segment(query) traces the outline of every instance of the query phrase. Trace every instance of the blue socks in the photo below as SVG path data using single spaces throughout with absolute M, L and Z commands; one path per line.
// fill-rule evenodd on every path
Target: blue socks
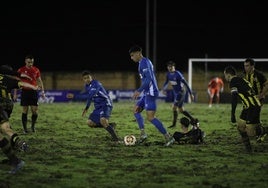
M 140 129 L 144 129 L 144 122 L 143 118 L 140 113 L 135 113 L 134 115 L 137 121 L 139 128 Z
M 154 118 L 151 122 L 161 133 L 165 135 L 167 132 L 162 123 L 163 122 L 161 122 L 156 118 Z

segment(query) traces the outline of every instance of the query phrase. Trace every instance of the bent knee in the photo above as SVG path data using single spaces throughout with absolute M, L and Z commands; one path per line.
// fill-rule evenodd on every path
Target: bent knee
M 89 120 L 88 122 L 87 120 L 87 125 L 91 128 L 93 128 L 97 125 L 95 123 Z
M 246 121 L 240 119 L 239 121 L 238 119 L 237 126 L 238 131 L 243 132 L 247 131 L 246 130 Z
M 137 106 L 135 106 L 133 111 L 134 115 L 136 113 L 141 113 L 144 109 L 144 108 Z
M 246 129 L 246 131 L 249 137 L 250 136 L 251 137 L 256 136 L 256 126 L 258 125 L 254 124 L 247 124 Z

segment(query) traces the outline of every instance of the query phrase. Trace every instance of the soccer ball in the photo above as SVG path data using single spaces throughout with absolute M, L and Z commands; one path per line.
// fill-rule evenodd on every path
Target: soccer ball
M 127 135 L 124 137 L 124 141 L 125 145 L 130 146 L 131 146 L 135 145 L 136 141 L 137 141 L 135 136 L 133 135 Z

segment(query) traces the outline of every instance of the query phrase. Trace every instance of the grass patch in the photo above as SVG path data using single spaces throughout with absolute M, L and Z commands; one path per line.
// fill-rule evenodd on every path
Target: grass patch
M 31 187 L 45 188 L 50 187 L 109 187 L 113 188 L 136 187 L 156 188 L 160 187 L 207 188 L 232 188 L 241 187 L 245 188 L 264 187 L 268 185 L 268 143 L 267 139 L 262 143 L 257 143 L 252 139 L 252 144 L 255 152 L 249 155 L 245 152 L 236 128 L 229 124 L 230 116 L 230 104 L 222 104 L 217 107 L 208 108 L 206 104 L 186 104 L 185 108 L 192 114 L 200 120 L 200 126 L 206 132 L 205 144 L 199 145 L 181 145 L 175 144 L 168 148 L 164 147 L 164 137 L 149 123 L 145 120 L 148 139 L 144 145 L 136 146 L 115 145 L 110 142 L 110 138 L 107 132 L 100 128 L 93 129 L 87 127 L 86 122 L 87 118 L 80 117 L 85 103 L 59 103 L 55 104 L 40 104 L 39 115 L 36 126 L 38 132 L 22 135 L 21 108 L 19 104 L 15 104 L 13 115 L 11 119 L 12 127 L 30 145 L 30 149 L 27 153 L 22 152 L 18 154 L 26 163 L 24 169 L 13 176 L 7 173 L 10 167 L 6 164 L 0 164 L 0 187 L 14 187 L 18 188 Z M 133 134 L 138 138 L 140 133 L 132 113 L 133 103 L 121 102 L 114 104 L 114 110 L 110 121 L 117 123 L 116 130 L 121 138 L 128 134 Z M 171 125 L 172 119 L 171 104 L 159 102 L 157 116 L 167 127 Z M 267 125 L 267 107 L 265 105 L 262 111 L 262 122 Z M 179 129 L 178 122 L 177 127 L 167 130 L 172 133 Z M 1 153 L 0 160 L 4 160 L 5 156 Z

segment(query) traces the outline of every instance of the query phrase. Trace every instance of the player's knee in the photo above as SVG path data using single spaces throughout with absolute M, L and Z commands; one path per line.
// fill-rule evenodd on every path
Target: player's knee
M 182 113 L 184 112 L 184 109 L 183 108 L 179 108 L 179 112 Z
M 91 121 L 87 121 L 87 124 L 90 128 L 94 128 L 96 124 L 95 123 Z
M 141 113 L 143 110 L 143 108 L 138 106 L 137 105 L 134 109 L 134 114 L 137 113 Z
M 90 128 L 94 128 L 96 126 L 93 124 L 89 124 L 88 125 Z
M 156 117 L 152 114 L 148 114 L 150 115 L 147 115 L 147 120 L 150 122 Z
M 10 125 L 8 121 L 4 121 L 3 123 L 2 121 L 2 124 L 0 128 L 1 128 L 0 132 L 2 129 L 2 132 L 5 132 L 10 129 Z
M 266 129 L 268 128 L 266 128 L 260 124 L 258 124 L 259 125 L 256 125 L 255 129 L 257 137 L 258 136 L 266 133 Z
M 109 125 L 109 123 L 107 118 L 102 117 L 100 120 L 100 124 L 104 127 L 110 126 Z
M 240 119 L 239 121 L 238 119 L 237 126 L 238 131 L 243 132 L 247 131 L 246 130 L 246 122 L 245 121 Z
M 249 137 L 250 136 L 251 137 L 256 136 L 256 124 L 247 124 L 246 127 L 246 131 Z

